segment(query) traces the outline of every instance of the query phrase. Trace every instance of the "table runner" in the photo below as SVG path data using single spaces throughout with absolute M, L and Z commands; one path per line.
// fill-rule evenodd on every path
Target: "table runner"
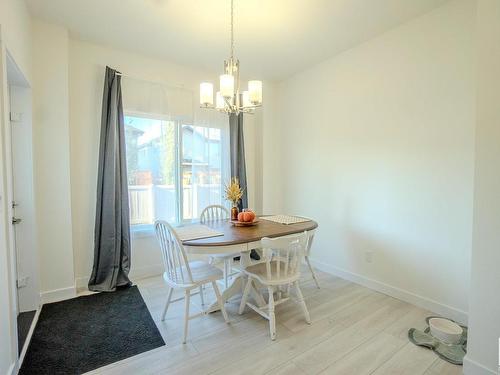
M 218 236 L 222 236 L 225 234 L 207 226 L 199 224 L 190 225 L 182 226 L 174 228 L 175 231 L 179 237 L 181 241 L 185 241 L 204 238 L 214 237 Z
M 266 220 L 270 221 L 287 225 L 305 222 L 312 221 L 309 219 L 305 218 L 296 216 L 284 215 L 273 215 L 271 216 L 265 216 L 259 217 L 259 219 Z

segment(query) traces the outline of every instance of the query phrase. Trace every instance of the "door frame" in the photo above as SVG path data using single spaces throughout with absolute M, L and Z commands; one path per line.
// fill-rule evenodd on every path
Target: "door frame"
M 0 247 L 5 249 L 5 258 L 1 261 L 5 261 L 5 265 L 7 272 L 6 279 L 1 280 L 2 283 L 6 282 L 8 296 L 7 305 L 10 330 L 10 354 L 11 362 L 9 372 L 16 373 L 18 368 L 18 350 L 17 327 L 17 292 L 15 282 L 15 262 L 13 250 L 11 244 L 11 232 L 8 219 L 11 212 L 8 205 L 9 197 L 7 169 L 8 163 L 6 159 L 6 140 L 5 133 L 9 119 L 9 113 L 7 73 L 7 51 L 3 39 L 2 31 L 0 27 L 0 154 L 1 158 L 0 171 L 0 193 L 1 197 L 0 206 L 1 217 L 0 220 L 1 240 Z M 1 251 L 0 256 L 4 256 Z
M 25 78 L 26 76 L 18 66 L 4 42 L 2 29 L 0 24 L 0 199 L 0 250 L 0 256 L 4 256 L 5 264 L 7 273 L 5 278 L 0 281 L 6 285 L 8 300 L 1 302 L 7 305 L 8 314 L 7 318 L 10 328 L 10 361 L 8 374 L 14 374 L 18 372 L 33 330 L 33 325 L 36 321 L 40 312 L 40 298 L 35 318 L 25 343 L 23 351 L 19 355 L 18 344 L 17 323 L 18 307 L 16 250 L 14 244 L 14 229 L 11 222 L 13 212 L 12 205 L 13 189 L 12 141 L 10 115 L 8 63 L 13 65 L 22 76 L 28 88 L 30 87 L 29 81 Z M 38 280 L 37 285 L 40 290 L 39 276 L 37 275 Z M 37 228 L 33 228 L 35 237 Z M 2 253 L 5 247 L 5 254 Z M 35 202 L 33 198 L 33 207 Z M 36 226 L 36 222 L 32 223 Z

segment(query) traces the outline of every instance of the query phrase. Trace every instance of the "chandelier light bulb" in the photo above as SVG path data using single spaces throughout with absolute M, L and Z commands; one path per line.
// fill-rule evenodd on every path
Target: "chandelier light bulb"
M 225 104 L 224 99 L 220 91 L 219 90 L 216 94 L 216 109 L 221 110 L 222 110 L 225 108 Z
M 223 97 L 228 98 L 232 98 L 234 94 L 234 76 L 230 74 L 224 74 L 220 76 L 220 91 Z
M 262 103 L 262 81 L 254 80 L 252 80 L 248 82 L 248 87 L 250 102 L 255 105 L 258 105 Z
M 203 106 L 213 106 L 213 85 L 214 84 L 205 82 L 200 84 L 200 104 Z
M 243 91 L 242 94 L 242 106 L 245 108 L 252 107 L 252 104 L 250 100 L 249 91 Z

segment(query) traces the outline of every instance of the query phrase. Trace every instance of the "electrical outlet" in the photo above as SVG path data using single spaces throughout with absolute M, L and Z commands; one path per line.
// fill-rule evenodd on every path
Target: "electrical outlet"
M 23 288 L 27 286 L 29 277 L 22 277 L 17 280 L 17 288 Z
M 365 261 L 368 263 L 372 263 L 373 261 L 373 252 L 371 251 L 366 251 L 365 254 Z

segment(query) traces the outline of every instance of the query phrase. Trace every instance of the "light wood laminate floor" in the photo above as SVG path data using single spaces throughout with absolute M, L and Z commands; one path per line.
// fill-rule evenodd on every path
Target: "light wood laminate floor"
M 190 321 L 188 342 L 184 346 L 181 342 L 183 325 L 183 304 L 182 300 L 171 305 L 165 321 L 161 322 L 160 317 L 165 300 L 167 290 L 160 277 L 144 279 L 138 282 L 139 289 L 165 341 L 165 346 L 98 369 L 88 374 L 253 374 L 338 374 L 361 375 L 365 374 L 452 375 L 462 373 L 462 367 L 450 364 L 438 358 L 432 351 L 414 346 L 407 340 L 407 330 L 412 327 L 423 329 L 425 325 L 425 316 L 433 315 L 428 311 L 325 273 L 318 272 L 322 289 L 316 287 L 305 270 L 301 286 L 312 320 L 311 326 L 306 324 L 299 306 L 291 302 L 276 307 L 277 338 L 274 342 L 269 339 L 268 321 L 247 308 L 242 316 L 237 314 L 239 299 L 230 300 L 226 305 L 232 323 L 227 325 L 219 312 Z M 206 289 L 205 301 L 214 300 L 213 290 Z M 199 296 L 192 296 L 191 300 L 199 305 Z

